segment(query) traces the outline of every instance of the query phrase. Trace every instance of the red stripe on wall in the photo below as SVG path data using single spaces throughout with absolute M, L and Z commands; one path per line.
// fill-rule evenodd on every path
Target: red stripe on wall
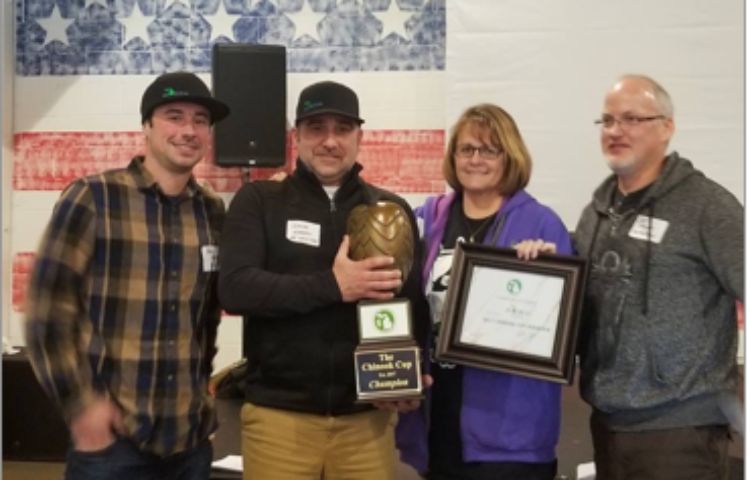
M 141 132 L 22 132 L 14 135 L 14 157 L 13 186 L 15 190 L 51 191 L 61 190 L 76 178 L 108 169 L 121 167 L 127 164 L 132 157 L 143 152 L 143 138 Z M 363 177 L 372 183 L 398 193 L 428 193 L 445 191 L 441 170 L 444 140 L 444 132 L 440 130 L 365 130 L 358 160 L 364 165 Z M 196 167 L 196 178 L 208 182 L 216 192 L 234 192 L 240 187 L 247 175 L 246 171 L 240 168 L 224 168 L 214 165 L 212 153 L 207 160 Z M 297 153 L 292 145 L 288 150 L 287 166 L 277 169 L 255 168 L 250 171 L 250 179 L 263 179 L 280 170 L 291 171 Z
M 143 140 L 141 132 L 23 132 L 14 135 L 13 189 L 21 191 L 60 191 L 76 178 L 108 169 L 123 167 L 133 156 L 143 152 Z M 372 183 L 400 194 L 443 192 L 445 188 L 441 169 L 445 132 L 438 130 L 365 130 L 358 160 L 364 165 L 363 177 Z M 217 167 L 210 155 L 208 161 L 197 165 L 195 172 L 198 179 L 208 182 L 215 191 L 229 193 L 236 191 L 247 178 L 247 170 L 235 167 L 231 168 Z M 20 252 L 13 256 L 12 301 L 15 312 L 22 312 L 28 280 L 34 256 L 33 252 Z M 292 171 L 296 152 L 290 139 L 286 166 L 277 169 L 257 168 L 250 170 L 250 178 L 254 180 L 267 178 L 277 171 Z
M 741 329 L 744 328 L 745 318 L 744 305 L 742 302 L 738 301 L 736 303 L 737 315 L 738 325 Z
M 19 312 L 23 312 L 25 303 L 26 293 L 29 277 L 35 256 L 34 252 L 22 252 L 14 255 L 12 265 L 12 303 L 14 311 Z

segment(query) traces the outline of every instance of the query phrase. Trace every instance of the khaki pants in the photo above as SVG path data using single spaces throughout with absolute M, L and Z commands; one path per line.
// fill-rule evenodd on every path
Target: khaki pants
M 729 431 L 727 426 L 690 427 L 640 432 L 617 432 L 609 430 L 595 412 L 591 418 L 591 427 L 597 480 L 727 480 L 729 476 Z
M 390 480 L 394 478 L 395 458 L 394 428 L 397 416 L 393 413 L 377 410 L 335 417 L 268 408 L 245 403 L 241 411 L 242 430 L 243 480 Z

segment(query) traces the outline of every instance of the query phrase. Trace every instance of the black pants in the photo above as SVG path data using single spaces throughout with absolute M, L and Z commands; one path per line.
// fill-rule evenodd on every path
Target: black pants
M 591 429 L 597 480 L 725 480 L 729 478 L 729 431 L 727 426 L 711 426 L 689 427 L 637 432 L 622 432 L 610 430 L 596 412 L 591 417 Z
M 557 470 L 557 460 L 549 463 L 494 462 L 468 462 L 448 468 L 443 468 L 439 471 L 430 471 L 427 476 L 427 480 L 554 480 Z

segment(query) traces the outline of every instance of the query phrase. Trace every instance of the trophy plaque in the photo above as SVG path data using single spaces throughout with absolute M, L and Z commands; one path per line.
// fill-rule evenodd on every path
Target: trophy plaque
M 418 398 L 422 397 L 422 387 L 420 361 L 420 350 L 413 337 L 410 300 L 397 297 L 386 301 L 360 301 L 357 306 L 359 333 L 359 344 L 354 352 L 357 397 L 357 401 L 364 402 Z M 401 271 L 403 281 L 407 278 L 413 263 L 414 240 L 410 221 L 408 216 L 401 206 L 393 202 L 382 201 L 371 205 L 361 205 L 352 210 L 347 223 L 347 233 L 350 237 L 350 259 L 357 260 L 380 255 L 392 256 L 395 260 L 395 267 Z

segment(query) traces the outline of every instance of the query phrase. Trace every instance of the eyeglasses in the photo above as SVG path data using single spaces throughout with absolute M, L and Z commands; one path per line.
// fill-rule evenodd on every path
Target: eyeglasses
M 475 153 L 479 152 L 479 157 L 486 160 L 494 160 L 499 158 L 504 152 L 501 150 L 496 148 L 484 146 L 478 147 L 468 144 L 458 145 L 455 151 L 455 155 L 460 158 L 469 159 L 474 157 Z
M 665 119 L 665 115 L 643 116 L 625 115 L 618 119 L 616 117 L 609 115 L 603 115 L 601 118 L 594 121 L 595 124 L 604 128 L 612 128 L 616 123 L 622 128 L 632 128 L 642 123 L 659 119 Z

